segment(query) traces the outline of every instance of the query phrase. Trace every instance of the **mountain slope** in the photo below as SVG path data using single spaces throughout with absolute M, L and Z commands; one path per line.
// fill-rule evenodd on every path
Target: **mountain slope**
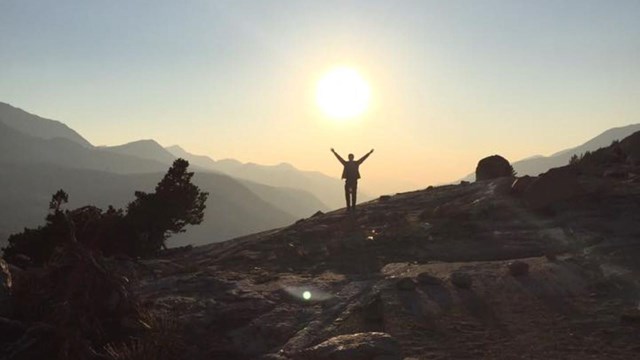
M 615 140 L 620 140 L 640 130 L 640 124 L 634 124 L 626 126 L 610 129 L 597 136 L 581 145 L 568 149 L 557 152 L 548 157 L 542 157 L 529 159 L 518 161 L 512 164 L 514 168 L 519 175 L 537 175 L 552 168 L 566 165 L 574 154 L 579 156 L 588 151 L 594 151 L 600 148 L 608 146 Z
M 309 192 L 300 189 L 266 185 L 247 180 L 239 179 L 235 179 L 256 194 L 261 198 L 290 214 L 294 214 L 297 218 L 301 218 L 310 216 L 318 211 L 326 211 L 330 209 L 315 196 Z
M 593 151 L 603 147 L 607 147 L 614 141 L 623 139 L 640 130 L 640 124 L 632 124 L 627 126 L 612 128 L 607 130 L 601 134 L 581 145 L 573 148 L 560 151 L 552 155 L 552 157 L 569 155 L 569 157 L 575 154 L 579 156 L 587 151 Z
M 43 118 L 29 113 L 21 109 L 17 108 L 5 103 L 0 102 L 0 123 L 25 134 L 40 138 L 47 139 L 62 138 L 67 139 L 88 148 L 93 146 L 78 133 L 64 124 L 58 121 Z
M 88 148 L 65 138 L 44 139 L 24 134 L 5 125 L 0 123 L 0 161 L 12 163 L 51 164 L 72 168 L 96 170 L 118 173 L 142 173 L 164 171 L 168 168 L 165 164 L 155 161 L 93 148 Z

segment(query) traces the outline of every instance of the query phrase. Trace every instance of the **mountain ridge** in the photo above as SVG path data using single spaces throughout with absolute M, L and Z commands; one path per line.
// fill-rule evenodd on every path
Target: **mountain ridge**
M 158 161 L 164 163 L 171 163 L 177 158 L 165 149 L 165 148 L 156 141 L 152 139 L 142 139 L 125 143 L 120 145 L 99 147 L 103 150 L 126 155 L 135 156 L 140 158 Z
M 20 108 L 18 108 L 6 103 L 0 102 L 0 122 L 9 127 L 29 135 L 45 139 L 52 139 L 58 137 L 65 138 L 88 148 L 94 147 L 89 141 L 82 137 L 79 133 L 60 121 L 48 119 L 30 113 Z

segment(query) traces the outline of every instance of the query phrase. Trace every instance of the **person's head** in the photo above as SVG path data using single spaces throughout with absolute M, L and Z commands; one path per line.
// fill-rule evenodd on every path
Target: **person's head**
M 350 153 L 349 155 L 348 153 L 348 158 L 351 162 L 354 158 L 354 155 Z

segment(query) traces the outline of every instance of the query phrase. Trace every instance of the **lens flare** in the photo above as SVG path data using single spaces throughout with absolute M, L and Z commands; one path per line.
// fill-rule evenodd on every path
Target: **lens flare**
M 312 285 L 305 285 L 301 286 L 286 286 L 282 289 L 287 292 L 291 296 L 298 299 L 305 301 L 312 302 L 322 302 L 331 299 L 333 295 L 321 290 L 316 287 Z

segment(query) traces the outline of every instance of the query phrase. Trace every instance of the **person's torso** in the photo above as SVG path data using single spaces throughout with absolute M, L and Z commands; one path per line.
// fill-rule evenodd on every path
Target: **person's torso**
M 344 165 L 342 176 L 343 179 L 352 180 L 356 180 L 360 178 L 359 167 L 359 163 L 358 163 L 354 161 L 347 161 Z

